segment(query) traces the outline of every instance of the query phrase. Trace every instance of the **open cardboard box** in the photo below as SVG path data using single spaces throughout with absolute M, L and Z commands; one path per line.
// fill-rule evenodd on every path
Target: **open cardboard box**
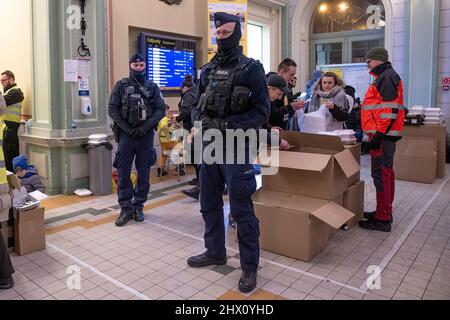
M 328 244 L 332 229 L 338 229 L 348 221 L 354 217 L 354 214 L 342 207 L 343 198 L 341 195 L 336 201 L 330 201 L 269 190 L 262 188 L 255 194 L 253 199 L 257 216 L 260 221 L 260 226 L 261 234 L 260 239 L 261 249 L 304 261 L 309 262 L 327 246 Z
M 437 162 L 437 148 L 438 142 L 436 138 L 414 137 L 405 137 L 398 143 L 394 161 L 394 166 L 397 179 L 402 180 L 433 184 L 436 178 Z
M 353 213 L 355 217 L 348 221 L 346 224 L 349 228 L 353 228 L 360 221 L 364 219 L 365 192 L 365 181 L 360 181 L 349 188 L 344 194 L 344 202 L 343 207 Z
M 344 208 L 344 194 L 348 188 L 350 180 L 360 173 L 360 165 L 350 149 L 345 148 L 340 138 L 331 136 L 309 134 L 293 132 L 285 132 L 280 136 L 295 147 L 289 151 L 279 151 L 279 170 L 277 175 L 262 175 L 262 187 L 253 197 L 256 214 L 260 221 L 261 235 L 260 240 L 262 249 L 304 261 L 310 261 L 327 246 L 331 235 L 355 216 L 352 212 Z
M 289 151 L 279 151 L 279 172 L 275 175 L 263 175 L 262 182 L 264 188 L 275 191 L 327 200 L 332 200 L 342 195 L 356 178 L 359 178 L 360 166 L 358 162 L 353 155 L 351 150 L 345 148 L 340 138 L 331 136 L 300 133 L 296 132 L 282 132 L 281 138 L 287 140 L 294 148 Z

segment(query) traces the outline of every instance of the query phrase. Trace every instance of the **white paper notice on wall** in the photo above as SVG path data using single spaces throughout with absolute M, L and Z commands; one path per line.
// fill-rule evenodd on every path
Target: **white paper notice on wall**
M 79 59 L 78 62 L 78 76 L 83 79 L 89 79 L 90 77 L 90 60 L 88 59 Z
M 79 78 L 78 77 L 78 62 L 77 60 L 73 60 L 65 59 L 64 62 L 64 81 L 67 82 L 78 82 Z

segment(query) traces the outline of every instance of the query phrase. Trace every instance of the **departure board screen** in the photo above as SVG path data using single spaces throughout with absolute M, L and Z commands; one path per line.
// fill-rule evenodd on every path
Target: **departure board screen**
M 191 75 L 195 80 L 195 53 L 196 45 L 194 41 L 167 38 L 141 33 L 138 38 L 139 42 L 139 50 L 142 55 L 146 57 L 147 63 L 147 78 L 157 84 L 161 90 L 168 91 L 179 91 L 186 75 Z

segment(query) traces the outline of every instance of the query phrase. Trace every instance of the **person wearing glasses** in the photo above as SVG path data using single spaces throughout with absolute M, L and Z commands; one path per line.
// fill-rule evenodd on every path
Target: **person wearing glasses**
M 3 94 L 6 105 L 6 111 L 3 118 L 5 124 L 5 128 L 3 134 L 3 145 L 6 168 L 8 171 L 13 172 L 14 170 L 12 160 L 19 155 L 19 143 L 18 132 L 21 123 L 22 105 L 24 99 L 24 95 L 22 91 L 15 82 L 15 75 L 10 71 L 4 71 L 1 75 L 0 79 L 3 89 Z
M 393 217 L 393 203 L 395 195 L 395 173 L 393 169 L 393 165 L 396 147 L 396 143 L 402 138 L 406 113 L 403 96 L 403 82 L 389 61 L 388 51 L 384 48 L 374 48 L 367 53 L 367 64 L 371 74 L 375 77 L 375 81 L 370 86 L 365 97 L 361 112 L 362 129 L 369 138 L 369 145 L 372 162 L 372 174 L 376 190 L 377 208 L 375 212 L 365 212 L 366 220 L 360 221 L 359 226 L 364 229 L 385 232 L 391 232 Z
M 241 35 L 241 23 L 239 17 L 227 13 L 219 12 L 214 14 L 218 52 L 208 65 L 203 66 L 193 106 L 193 120 L 201 123 L 203 131 L 214 130 L 214 134 L 221 133 L 225 140 L 229 138 L 228 134 L 240 129 L 245 131 L 261 129 L 269 120 L 270 106 L 267 82 L 263 66 L 258 62 L 245 56 L 240 45 Z M 218 158 L 218 154 L 226 155 L 230 150 L 223 146 L 221 152 L 217 152 L 213 163 L 205 161 L 201 164 L 200 177 L 200 204 L 205 226 L 205 233 L 204 237 L 206 250 L 203 254 L 188 258 L 188 265 L 193 268 L 201 268 L 214 265 L 224 265 L 228 262 L 225 241 L 224 204 L 222 196 L 226 183 L 228 187 L 230 203 L 230 213 L 237 224 L 237 234 L 239 245 L 241 267 L 243 272 L 238 285 L 239 290 L 244 293 L 249 293 L 256 288 L 260 256 L 259 233 L 259 222 L 255 214 L 252 197 L 256 189 L 255 171 L 252 164 L 255 156 L 251 153 L 248 141 L 239 145 L 233 145 L 234 149 L 245 153 L 245 161 L 239 162 L 235 153 L 233 160 Z M 207 155 L 207 148 L 211 143 L 205 133 L 203 144 L 205 150 L 204 159 Z M 199 133 L 196 127 L 187 141 L 192 141 L 192 137 Z

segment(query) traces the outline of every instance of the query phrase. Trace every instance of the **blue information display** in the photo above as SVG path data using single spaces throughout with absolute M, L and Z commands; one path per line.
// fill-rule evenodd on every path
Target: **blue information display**
M 181 89 L 181 85 L 186 75 L 191 75 L 195 80 L 195 42 L 164 38 L 143 34 L 139 34 L 140 53 L 147 57 L 147 78 L 157 84 L 162 90 L 177 91 Z

